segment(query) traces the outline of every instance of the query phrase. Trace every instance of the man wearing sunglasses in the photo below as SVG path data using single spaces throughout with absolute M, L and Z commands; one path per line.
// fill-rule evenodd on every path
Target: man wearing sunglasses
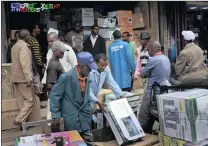
M 77 130 L 85 141 L 88 146 L 95 146 L 90 128 L 92 117 L 93 109 L 91 105 L 91 100 L 89 95 L 90 93 L 90 79 L 88 79 L 88 76 L 91 70 L 92 69 L 96 69 L 96 64 L 95 66 L 94 60 L 92 56 L 89 52 L 81 52 L 77 54 L 78 65 L 68 72 L 65 73 L 61 75 L 58 81 L 53 87 L 50 94 L 50 110 L 52 114 L 52 118 L 55 120 L 55 124 L 58 120 L 58 119 L 63 117 L 64 121 L 65 132 L 66 131 Z

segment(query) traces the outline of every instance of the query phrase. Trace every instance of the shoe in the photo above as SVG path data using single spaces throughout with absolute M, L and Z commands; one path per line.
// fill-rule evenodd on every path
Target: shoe
M 22 123 L 21 123 L 14 121 L 13 124 L 19 127 L 22 127 Z

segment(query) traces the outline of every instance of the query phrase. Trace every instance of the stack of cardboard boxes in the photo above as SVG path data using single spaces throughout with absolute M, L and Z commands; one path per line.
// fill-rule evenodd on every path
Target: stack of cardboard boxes
M 177 145 L 175 146 L 186 146 L 187 144 L 192 145 L 205 146 L 204 143 L 208 143 L 208 106 L 208 90 L 202 89 L 195 89 L 187 91 L 164 94 L 158 96 L 158 113 L 160 124 L 160 133 L 161 145 L 170 146 L 174 146 L 173 142 L 176 141 Z

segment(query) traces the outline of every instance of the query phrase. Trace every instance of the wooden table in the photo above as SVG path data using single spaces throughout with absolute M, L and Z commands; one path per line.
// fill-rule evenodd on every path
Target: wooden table
M 142 141 L 137 142 L 133 144 L 129 144 L 128 146 L 159 146 L 159 137 L 155 135 L 146 134 L 146 135 L 143 139 Z M 102 142 L 96 142 L 96 145 L 99 146 L 119 146 L 117 142 L 115 141 L 117 140 L 112 140 L 114 141 Z

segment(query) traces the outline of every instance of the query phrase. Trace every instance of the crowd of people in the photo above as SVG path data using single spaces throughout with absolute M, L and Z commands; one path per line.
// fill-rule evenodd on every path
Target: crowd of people
M 67 32 L 65 37 L 64 32 L 53 29 L 49 29 L 46 35 L 48 46 L 46 55 L 44 59 L 40 47 L 40 40 L 37 39 L 40 32 L 40 27 L 36 24 L 31 30 L 23 29 L 19 30 L 16 35 L 16 40 L 10 47 L 12 68 L 12 80 L 14 87 L 14 93 L 16 97 L 24 99 L 24 105 L 21 110 L 19 115 L 15 119 L 14 124 L 18 126 L 27 121 L 28 116 L 32 110 L 36 97 L 40 95 L 43 90 L 43 85 L 45 85 L 49 99 L 48 102 L 48 113 L 47 118 L 56 120 L 60 118 L 64 118 L 64 126 L 66 131 L 77 130 L 86 142 L 88 146 L 94 146 L 93 138 L 90 129 L 90 125 L 94 116 L 93 109 L 94 104 L 98 104 L 105 112 L 105 104 L 98 100 L 98 94 L 105 83 L 112 90 L 116 97 L 120 98 L 124 98 L 122 91 L 127 91 L 131 92 L 132 88 L 132 82 L 137 82 L 141 77 L 145 90 L 145 95 L 142 99 L 141 106 L 138 119 L 145 133 L 152 133 L 152 128 L 155 121 L 154 117 L 150 114 L 150 103 L 151 91 L 153 83 L 157 82 L 161 85 L 169 81 L 171 74 L 171 64 L 168 57 L 164 55 L 161 44 L 157 41 L 150 41 L 151 37 L 150 33 L 146 32 L 142 32 L 139 39 L 141 44 L 140 48 L 135 47 L 130 40 L 130 36 L 129 32 L 122 33 L 117 30 L 113 32 L 114 41 L 108 46 L 106 54 L 106 47 L 104 38 L 99 35 L 99 26 L 93 25 L 91 29 L 91 34 L 85 41 L 81 27 L 81 23 L 76 21 L 73 26 L 69 25 L 70 32 Z M 184 30 L 182 34 L 187 44 L 180 54 L 174 68 L 176 73 L 172 80 L 185 83 L 193 79 L 208 77 L 208 70 L 203 61 L 204 59 L 202 50 L 194 42 L 195 37 L 193 32 Z M 47 61 L 45 66 L 43 60 Z

